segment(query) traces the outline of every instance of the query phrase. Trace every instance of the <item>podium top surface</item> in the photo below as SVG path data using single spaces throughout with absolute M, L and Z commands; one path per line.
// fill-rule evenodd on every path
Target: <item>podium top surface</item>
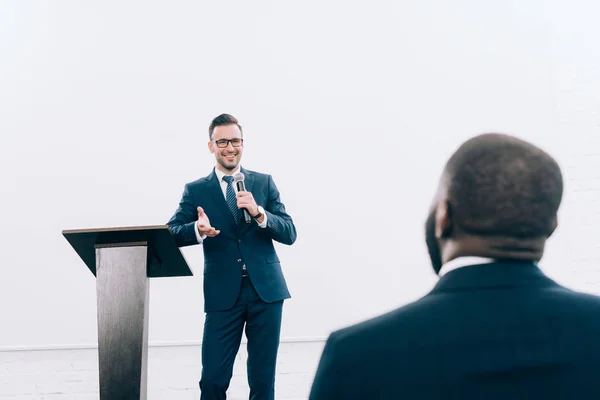
M 148 278 L 159 277 L 192 276 L 193 274 L 186 261 L 169 229 L 166 225 L 157 225 L 153 226 L 119 227 L 67 230 L 61 232 L 93 274 L 96 275 L 96 260 L 95 251 L 96 247 L 117 247 L 147 244 L 149 252 L 149 259 Z

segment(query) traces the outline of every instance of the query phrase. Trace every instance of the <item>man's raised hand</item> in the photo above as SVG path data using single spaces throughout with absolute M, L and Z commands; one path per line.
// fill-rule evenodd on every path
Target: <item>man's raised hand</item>
M 196 225 L 198 231 L 201 235 L 205 235 L 208 237 L 213 237 L 219 234 L 220 231 L 211 226 L 210 222 L 208 217 L 202 208 L 203 207 L 197 207 L 198 215 L 198 219 Z

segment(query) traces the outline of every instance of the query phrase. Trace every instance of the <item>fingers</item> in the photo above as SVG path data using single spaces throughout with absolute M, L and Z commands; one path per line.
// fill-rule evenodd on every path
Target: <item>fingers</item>
M 204 216 L 204 214 L 205 216 L 204 211 L 202 207 L 197 207 L 198 215 L 200 217 Z
M 206 233 L 207 237 L 213 237 L 219 234 L 220 232 L 220 231 L 213 228 L 212 228 Z
M 198 230 L 200 233 L 209 237 L 213 237 L 219 234 L 220 230 L 215 229 L 214 227 L 205 225 L 203 224 L 199 224 L 198 226 Z
M 249 196 L 238 196 L 237 200 L 238 208 L 245 208 L 252 207 L 256 205 L 256 203 L 254 199 L 251 195 Z
M 253 196 L 251 192 L 244 191 L 240 191 L 236 193 L 236 198 L 240 199 L 241 198 L 252 198 L 253 200 Z

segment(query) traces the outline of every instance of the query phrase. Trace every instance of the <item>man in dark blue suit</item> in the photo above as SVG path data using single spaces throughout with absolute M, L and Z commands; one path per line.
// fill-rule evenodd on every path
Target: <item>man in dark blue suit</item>
M 545 243 L 557 226 L 557 213 L 562 199 L 563 181 L 559 165 L 546 153 L 534 145 L 508 135 L 484 134 L 465 142 L 452 156 L 446 165 L 426 223 L 426 242 L 434 270 L 441 278 L 431 292 L 419 300 L 381 316 L 332 333 L 326 343 L 313 384 L 309 400 L 358 399 L 600 399 L 600 298 L 566 289 L 544 275 L 537 265 L 543 254 Z
M 202 374 L 200 382 L 201 398 L 209 400 L 226 399 L 226 393 L 232 375 L 234 360 L 239 348 L 244 328 L 248 341 L 247 346 L 248 356 L 247 369 L 251 400 L 273 400 L 283 301 L 290 297 L 273 240 L 290 246 L 296 241 L 296 229 L 281 200 L 279 192 L 271 176 L 241 168 L 240 163 L 243 150 L 242 128 L 232 115 L 222 114 L 214 119 L 209 128 L 209 149 L 216 157 L 216 168 L 208 176 L 186 184 L 178 209 L 167 224 L 180 247 L 201 243 L 204 251 L 204 282 L 205 318 L 202 348 Z M 238 191 L 233 176 L 242 173 L 246 191 Z M 250 224 L 245 221 L 243 209 L 251 216 Z

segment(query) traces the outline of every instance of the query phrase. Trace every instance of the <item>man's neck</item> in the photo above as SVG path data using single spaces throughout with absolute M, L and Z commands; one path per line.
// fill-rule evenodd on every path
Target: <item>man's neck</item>
M 501 237 L 491 237 L 465 236 L 458 240 L 454 240 L 447 243 L 444 250 L 445 260 L 450 260 L 462 257 L 481 257 L 500 260 L 519 260 L 537 262 L 542 258 L 545 245 L 545 240 L 537 238 L 533 239 L 520 239 Z
M 233 175 L 241 170 L 241 166 L 238 165 L 235 169 L 231 170 L 226 169 L 224 168 L 219 164 L 218 163 L 215 167 L 215 169 L 218 175 Z

